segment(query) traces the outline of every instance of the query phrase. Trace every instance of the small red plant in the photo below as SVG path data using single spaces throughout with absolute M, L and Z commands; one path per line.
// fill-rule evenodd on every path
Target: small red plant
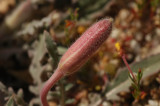
M 142 97 L 140 96 L 144 96 L 140 89 L 140 82 L 143 74 L 140 68 L 136 76 L 133 74 L 133 72 L 130 67 L 126 59 L 125 53 L 124 52 L 122 48 L 121 47 L 119 42 L 118 41 L 115 45 L 116 48 L 119 54 L 127 67 L 129 71 L 129 76 L 132 82 L 132 87 L 133 89 L 132 94 L 134 98 L 138 100 L 140 98 Z
M 41 91 L 41 99 L 43 106 L 48 106 L 48 101 L 47 103 L 46 97 L 48 92 L 55 83 L 64 76 L 72 73 L 78 70 L 93 54 L 101 45 L 107 38 L 109 35 L 111 31 L 112 27 L 112 19 L 103 19 L 94 24 L 85 32 L 84 33 L 75 43 L 71 45 L 71 46 L 67 51 L 62 57 L 59 63 L 57 68 L 54 73 L 46 83 Z

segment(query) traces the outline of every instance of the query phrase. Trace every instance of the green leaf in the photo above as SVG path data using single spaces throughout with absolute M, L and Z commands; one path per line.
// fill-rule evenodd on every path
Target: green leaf
M 133 81 L 131 82 L 135 82 L 130 73 L 129 72 L 129 78 Z
M 44 70 L 44 69 L 40 62 L 43 58 L 45 55 L 47 51 L 45 45 L 45 37 L 43 35 L 39 35 L 40 38 L 39 41 L 35 41 L 34 49 L 33 54 L 33 56 L 31 64 L 29 68 L 29 71 L 34 81 L 34 84 L 36 85 L 32 85 L 29 87 L 30 91 L 36 95 L 39 95 L 40 89 L 42 86 L 43 81 L 41 80 L 41 76 Z
M 14 99 L 12 95 L 7 102 L 6 106 L 14 106 Z
M 75 99 L 67 99 L 65 102 L 65 104 L 71 104 L 75 102 Z
M 84 13 L 82 14 L 87 15 L 91 13 L 92 13 L 101 9 L 106 5 L 104 4 L 106 4 L 111 0 L 100 0 L 96 1 L 92 0 L 88 0 L 82 1 L 84 0 L 79 0 L 78 2 L 80 6 L 79 5 L 80 9 L 80 13 L 81 11 L 81 10 L 85 8 L 85 11 L 83 11 Z
M 105 92 L 107 92 L 106 96 L 108 100 L 109 99 L 119 99 L 119 97 L 117 95 L 118 92 L 124 91 L 128 91 L 130 89 L 128 89 L 131 84 L 130 80 L 128 78 L 127 68 L 119 70 L 119 73 L 115 79 L 110 83 Z M 153 74 L 159 71 L 160 67 L 160 54 L 156 55 L 155 55 L 145 59 L 139 62 L 132 64 L 131 67 L 132 71 L 137 73 L 139 68 L 142 68 L 143 70 L 143 74 L 142 78 L 144 78 Z
M 65 87 L 65 91 L 69 91 L 74 85 L 72 83 L 68 83 Z
M 59 54 L 59 55 L 63 55 L 67 50 L 67 48 L 60 46 L 59 45 L 57 49 Z
M 132 83 L 132 88 L 133 86 L 134 90 L 139 90 L 139 87 L 134 83 Z
M 56 44 L 52 39 L 51 35 L 46 31 L 44 31 L 45 39 L 46 45 L 49 53 L 52 58 L 54 66 L 57 66 L 59 59 L 59 55 L 57 49 L 57 45 Z

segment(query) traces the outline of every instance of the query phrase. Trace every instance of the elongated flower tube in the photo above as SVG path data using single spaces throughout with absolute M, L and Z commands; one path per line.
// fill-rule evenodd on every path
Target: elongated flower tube
M 43 106 L 48 106 L 48 104 L 46 98 L 48 92 L 51 88 L 60 78 L 64 76 L 72 73 L 78 70 L 93 54 L 102 44 L 107 38 L 109 35 L 112 29 L 112 19 L 103 19 L 94 24 L 85 32 L 84 33 L 75 43 L 71 45 L 71 46 L 62 57 L 58 65 L 58 67 L 55 71 L 54 73 L 46 83 L 43 88 L 41 92 L 41 99 Z

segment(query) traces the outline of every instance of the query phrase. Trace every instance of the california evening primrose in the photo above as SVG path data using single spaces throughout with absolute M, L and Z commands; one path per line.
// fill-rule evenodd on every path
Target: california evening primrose
M 71 45 L 71 46 L 62 57 L 59 63 L 57 68 L 54 73 L 46 83 L 43 88 L 41 92 L 41 99 L 43 106 L 48 106 L 48 104 L 46 98 L 48 92 L 55 83 L 64 76 L 72 73 L 76 71 L 89 59 L 102 44 L 107 38 L 109 35 L 112 29 L 112 19 L 103 19 L 94 24 L 85 32 L 81 36 L 75 43 Z

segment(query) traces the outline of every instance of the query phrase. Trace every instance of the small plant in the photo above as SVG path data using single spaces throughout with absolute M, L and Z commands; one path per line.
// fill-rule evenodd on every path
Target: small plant
M 111 31 L 112 27 L 112 19 L 103 19 L 93 25 L 77 40 L 68 50 L 62 57 L 55 72 L 54 73 L 46 83 L 43 88 L 41 92 L 41 99 L 43 106 L 48 106 L 48 101 L 47 103 L 46 97 L 48 92 L 55 83 L 64 76 L 72 73 L 78 70 L 93 54 L 102 44 L 108 37 Z
M 135 81 L 131 76 L 130 74 L 129 76 L 132 81 L 132 86 L 133 90 L 132 94 L 135 99 L 139 99 L 140 98 L 142 93 L 141 94 L 140 86 L 140 82 L 143 74 L 141 70 L 140 68 L 137 74 L 136 79 Z
M 139 99 L 143 94 L 143 92 L 141 92 L 140 87 L 140 82 L 143 74 L 140 68 L 136 76 L 135 74 L 134 76 L 133 72 L 130 67 L 126 59 L 125 53 L 124 52 L 122 48 L 121 47 L 119 42 L 118 41 L 115 45 L 116 48 L 119 54 L 123 60 L 129 71 L 129 78 L 131 79 L 132 83 L 132 87 L 133 89 L 132 94 L 135 99 Z
M 70 35 L 72 35 L 74 30 L 75 30 L 78 18 L 78 14 L 79 16 L 78 12 L 79 8 L 77 8 L 73 11 L 72 9 L 69 9 L 70 18 L 66 20 L 65 21 L 65 28 L 64 28 L 66 36 L 66 43 L 68 43 L 70 39 L 69 38 Z

